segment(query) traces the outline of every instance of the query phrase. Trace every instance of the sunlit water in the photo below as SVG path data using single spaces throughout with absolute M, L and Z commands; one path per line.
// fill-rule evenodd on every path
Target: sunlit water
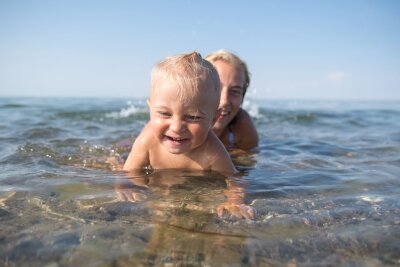
M 225 179 L 219 174 L 184 170 L 145 172 L 132 176 L 117 170 L 117 166 L 123 162 L 132 142 L 148 119 L 145 100 L 59 99 L 3 99 L 0 104 L 0 266 L 350 266 L 400 266 L 400 102 L 318 102 L 270 101 L 245 103 L 254 119 L 260 135 L 259 151 L 249 154 L 231 151 L 235 164 L 240 171 L 247 188 L 246 201 L 257 210 L 254 220 L 236 219 L 226 215 L 219 219 L 215 211 L 216 206 L 224 201 Z M 131 190 L 140 192 L 137 202 L 123 201 L 118 195 Z M 140 186 L 131 183 L 132 178 L 140 182 Z

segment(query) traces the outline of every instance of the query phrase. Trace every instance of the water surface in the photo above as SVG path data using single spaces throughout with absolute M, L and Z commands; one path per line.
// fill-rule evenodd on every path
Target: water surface
M 245 104 L 250 110 L 260 135 L 259 150 L 251 154 L 238 151 L 230 151 L 247 189 L 246 202 L 257 210 L 255 220 L 236 219 L 226 215 L 219 219 L 214 209 L 224 201 L 225 178 L 216 173 L 175 170 L 129 174 L 119 171 L 117 166 L 125 159 L 132 143 L 149 117 L 144 100 L 41 98 L 2 98 L 0 104 L 0 266 L 245 266 L 399 266 L 400 260 L 400 102 L 253 101 Z M 137 202 L 122 201 L 121 194 L 137 193 Z

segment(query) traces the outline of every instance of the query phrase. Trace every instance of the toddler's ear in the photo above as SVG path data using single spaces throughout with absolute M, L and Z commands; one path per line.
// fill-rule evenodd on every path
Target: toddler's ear
M 212 125 L 213 123 L 213 126 L 216 122 L 222 111 L 222 109 L 220 108 L 218 108 L 216 113 L 213 119 Z
M 146 100 L 148 108 L 150 109 L 150 105 L 151 105 L 150 99 L 147 99 L 147 102 Z

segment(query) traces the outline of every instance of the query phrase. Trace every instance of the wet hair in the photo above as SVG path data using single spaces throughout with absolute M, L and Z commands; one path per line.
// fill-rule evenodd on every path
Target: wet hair
M 247 67 L 246 63 L 233 53 L 223 49 L 213 52 L 206 56 L 206 59 L 212 63 L 214 63 L 218 61 L 222 61 L 241 69 L 244 75 L 244 84 L 242 85 L 243 89 L 243 97 L 244 97 L 250 84 L 250 74 Z
M 180 54 L 168 57 L 156 64 L 152 70 L 151 79 L 151 96 L 157 88 L 159 84 L 166 80 L 171 80 L 176 83 L 177 83 L 180 89 L 178 93 L 181 99 L 186 100 L 195 97 L 202 85 L 207 88 L 210 97 L 210 101 L 215 101 L 216 109 L 217 110 L 220 98 L 220 82 L 217 70 L 215 68 L 210 62 L 202 58 L 200 54 L 196 52 L 193 52 L 188 54 Z

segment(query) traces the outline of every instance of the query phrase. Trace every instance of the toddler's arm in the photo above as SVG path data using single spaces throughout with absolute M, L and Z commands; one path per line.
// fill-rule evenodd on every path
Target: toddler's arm
M 227 198 L 227 201 L 217 207 L 217 213 L 219 217 L 223 216 L 224 210 L 236 217 L 250 219 L 254 218 L 254 209 L 244 203 L 244 185 L 234 178 L 233 176 L 237 171 L 233 164 L 230 156 L 221 142 L 220 142 L 218 138 L 214 145 L 215 152 L 212 152 L 214 156 L 214 160 L 211 169 L 219 172 L 228 177 L 227 182 L 227 190 L 225 190 L 225 194 Z
M 252 219 L 254 218 L 255 214 L 254 208 L 250 206 L 245 204 L 244 197 L 245 199 L 244 185 L 238 181 L 236 181 L 232 178 L 227 178 L 227 190 L 224 192 L 227 198 L 227 201 L 217 207 L 217 213 L 219 217 L 223 217 L 224 211 L 226 211 L 232 215 L 239 218 Z
M 117 179 L 115 184 L 115 188 L 118 200 L 121 201 L 136 202 L 144 200 L 147 198 L 146 191 L 147 191 L 147 187 L 146 182 L 144 178 L 133 178 L 129 179 Z
M 211 166 L 211 170 L 216 171 L 228 176 L 235 174 L 237 171 L 228 152 L 220 140 L 213 133 L 210 139 L 211 139 L 211 147 L 212 147 L 208 152 L 211 163 L 212 162 Z
M 132 148 L 126 161 L 123 168 L 124 171 L 130 171 L 135 169 L 139 169 L 150 166 L 149 155 L 149 146 L 150 140 L 152 137 L 147 126 L 147 124 L 140 134 L 133 143 Z

